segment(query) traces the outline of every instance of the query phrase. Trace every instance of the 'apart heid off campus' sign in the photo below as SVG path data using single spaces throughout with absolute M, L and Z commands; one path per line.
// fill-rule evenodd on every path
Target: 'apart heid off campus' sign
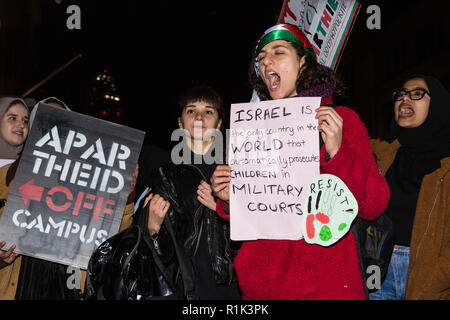
M 88 116 L 42 104 L 40 104 L 26 143 L 3 214 L 0 220 L 0 239 L 7 242 L 6 248 L 15 243 L 17 253 L 42 259 L 86 269 L 91 253 L 103 241 L 118 232 L 130 188 L 131 181 L 141 148 L 145 133 L 141 131 Z

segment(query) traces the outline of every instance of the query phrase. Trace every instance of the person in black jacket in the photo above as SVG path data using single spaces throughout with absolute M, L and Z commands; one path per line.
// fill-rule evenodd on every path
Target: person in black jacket
M 170 237 L 163 222 L 167 218 L 172 225 L 179 246 L 186 253 L 187 259 L 192 271 L 193 286 L 189 299 L 241 299 L 233 267 L 233 252 L 232 247 L 238 245 L 230 240 L 228 225 L 218 217 L 215 211 L 216 203 L 209 182 L 217 164 L 223 163 L 222 135 L 218 133 L 222 123 L 223 113 L 222 98 L 213 88 L 206 86 L 197 86 L 186 91 L 181 97 L 178 104 L 180 113 L 178 120 L 182 140 L 172 151 L 172 165 L 161 167 L 150 185 L 151 191 L 136 214 L 141 213 L 140 218 L 136 218 L 137 223 L 145 226 L 152 243 L 168 270 L 172 270 L 173 282 L 177 284 L 177 290 L 184 290 L 183 283 L 179 277 L 179 263 Z

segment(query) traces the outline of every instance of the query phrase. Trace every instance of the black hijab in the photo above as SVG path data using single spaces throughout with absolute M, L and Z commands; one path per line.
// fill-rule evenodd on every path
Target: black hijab
M 409 245 L 417 201 L 423 177 L 441 167 L 440 160 L 450 156 L 450 127 L 447 123 L 450 119 L 450 95 L 448 91 L 436 78 L 429 76 L 413 76 L 406 80 L 422 78 L 426 83 L 430 93 L 430 101 L 428 115 L 423 124 L 415 128 L 404 128 L 397 125 L 395 119 L 392 120 L 389 135 L 383 139 L 391 142 L 397 138 L 401 145 L 391 166 L 386 175 L 387 181 L 391 190 L 391 200 L 387 212 L 397 224 L 396 230 L 397 238 L 397 244 Z
M 448 123 L 450 119 L 450 94 L 437 78 L 429 76 L 415 76 L 410 78 L 406 81 L 416 78 L 422 78 L 426 82 L 431 96 L 428 115 L 423 124 L 415 128 L 404 128 L 397 125 L 395 119 L 392 120 L 389 135 L 384 139 L 391 142 L 395 139 L 399 140 L 401 147 L 397 154 L 396 161 L 399 157 L 399 154 L 405 154 L 411 162 L 410 164 L 402 163 L 402 168 L 410 167 L 408 174 L 412 174 L 416 177 L 420 177 L 435 170 L 440 167 L 440 160 L 446 157 L 450 156 L 450 127 Z

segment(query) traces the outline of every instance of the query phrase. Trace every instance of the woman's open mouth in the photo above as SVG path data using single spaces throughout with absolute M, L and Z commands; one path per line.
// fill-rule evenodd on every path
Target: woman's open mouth
M 266 78 L 267 80 L 269 85 L 268 86 L 270 90 L 273 90 L 279 87 L 280 83 L 280 79 L 279 75 L 275 72 L 273 71 L 269 71 L 268 73 L 267 71 Z
M 409 117 L 413 115 L 415 113 L 412 107 L 408 105 L 400 105 L 399 107 L 399 111 L 398 113 L 399 117 Z

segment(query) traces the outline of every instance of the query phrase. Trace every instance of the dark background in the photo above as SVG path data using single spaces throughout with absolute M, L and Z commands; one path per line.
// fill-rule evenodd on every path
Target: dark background
M 269 27 L 276 23 L 284 0 L 261 1 L 207 0 L 167 1 L 41 0 L 0 0 L 0 95 L 21 95 L 81 52 L 82 57 L 29 95 L 37 101 L 49 96 L 55 96 L 63 100 L 72 110 L 117 122 L 146 131 L 146 141 L 167 148 L 170 144 L 170 133 L 177 127 L 175 105 L 176 99 L 181 91 L 192 85 L 205 82 L 215 86 L 224 97 L 226 105 L 249 101 L 252 93 L 248 85 L 247 74 L 251 51 L 260 35 Z M 347 95 L 341 102 L 358 112 L 372 138 L 385 134 L 392 115 L 391 93 L 400 86 L 407 75 L 416 72 L 435 75 L 450 89 L 450 23 L 448 18 L 450 7 L 449 1 L 434 1 L 399 0 L 395 1 L 360 1 L 361 8 L 337 70 L 348 88 Z M 69 30 L 65 24 L 70 15 L 65 11 L 70 4 L 77 4 L 81 10 L 81 30 Z M 365 24 L 368 18 L 367 7 L 374 4 L 381 8 L 381 30 L 369 30 Z M 104 93 L 112 90 L 121 101 L 104 99 Z M 109 83 L 105 82 L 101 75 L 109 76 Z

